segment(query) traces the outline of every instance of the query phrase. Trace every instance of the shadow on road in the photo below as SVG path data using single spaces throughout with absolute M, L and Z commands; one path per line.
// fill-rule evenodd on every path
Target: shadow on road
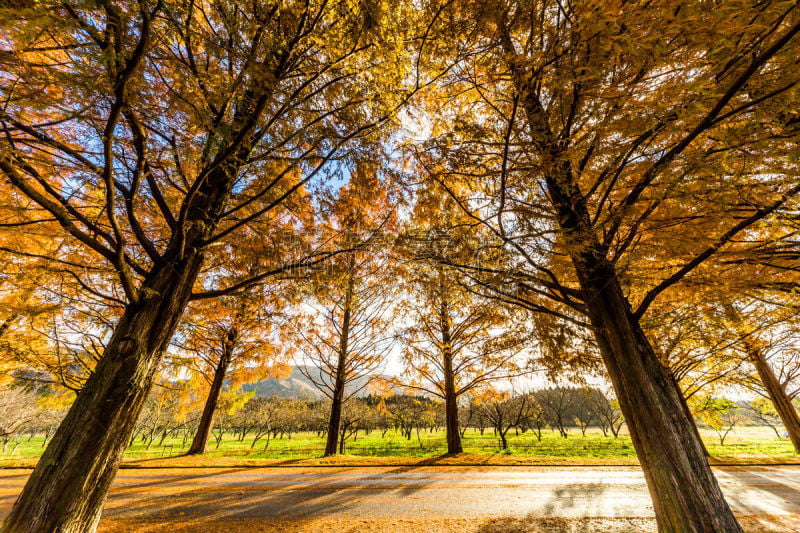
M 348 514 L 348 510 L 362 499 L 367 499 L 375 495 L 384 495 L 388 492 L 399 498 L 407 497 L 435 483 L 443 483 L 435 473 L 415 476 L 413 471 L 436 463 L 443 458 L 432 458 L 414 466 L 382 467 L 367 472 L 356 467 L 335 467 L 282 473 L 279 469 L 267 467 L 234 468 L 186 475 L 170 472 L 149 471 L 147 475 L 154 480 L 127 482 L 122 478 L 111 492 L 103 517 L 135 516 L 147 520 L 167 520 L 178 517 L 204 520 L 268 518 L 278 520 L 301 520 Z M 180 486 L 194 480 L 199 481 L 198 486 Z M 402 476 L 409 476 L 409 482 L 403 483 Z
M 725 492 L 726 498 L 733 507 L 743 512 L 759 512 L 768 503 L 782 513 L 800 513 L 800 490 L 798 490 L 797 483 L 790 484 L 782 481 L 781 470 L 772 468 L 763 470 L 745 469 L 736 467 L 727 469 L 717 478 L 729 477 L 737 481 L 746 490 L 730 491 Z

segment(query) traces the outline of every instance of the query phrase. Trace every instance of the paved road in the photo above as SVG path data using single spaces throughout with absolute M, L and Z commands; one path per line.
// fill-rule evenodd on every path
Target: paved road
M 349 519 L 458 519 L 537 516 L 573 518 L 580 517 L 652 517 L 652 508 L 641 471 L 634 467 L 489 467 L 404 467 L 342 468 L 126 469 L 120 471 L 105 509 L 104 519 L 140 519 L 152 522 L 182 517 L 198 520 L 305 520 L 345 516 Z M 732 508 L 739 514 L 781 516 L 800 515 L 800 467 L 730 467 L 714 470 Z M 29 473 L 23 470 L 0 471 L 0 517 L 5 516 Z

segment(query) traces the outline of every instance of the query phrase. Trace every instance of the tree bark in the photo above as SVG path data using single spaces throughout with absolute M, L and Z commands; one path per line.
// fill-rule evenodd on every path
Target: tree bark
M 790 438 L 796 454 L 800 454 L 800 418 L 790 399 L 769 364 L 760 348 L 752 342 L 746 339 L 744 343 L 748 354 L 759 375 L 761 381 Z
M 218 403 L 219 397 L 222 390 L 232 354 L 231 336 L 229 333 L 223 346 L 220 358 L 216 367 L 210 390 L 206 400 L 199 424 L 191 445 L 186 455 L 204 454 L 206 448 L 207 442 L 213 428 L 214 417 Z
M 90 532 L 96 529 L 108 490 L 115 476 L 130 436 L 151 386 L 161 358 L 189 298 L 192 286 L 202 263 L 202 254 L 194 252 L 184 261 L 170 264 L 160 269 L 145 282 L 141 301 L 128 305 L 104 351 L 103 355 L 45 450 L 3 525 L 3 532 Z
M 108 491 L 119 467 L 124 451 L 154 380 L 159 364 L 190 298 L 192 289 L 204 262 L 202 243 L 214 234 L 241 165 L 247 158 L 253 145 L 240 143 L 236 152 L 214 163 L 214 167 L 185 206 L 183 225 L 175 230 L 165 251 L 142 282 L 135 301 L 127 305 L 98 363 L 42 455 L 3 525 L 4 533 L 33 532 L 90 533 L 96 530 Z M 246 114 L 238 112 L 234 120 L 249 120 Z
M 444 391 L 446 422 L 447 454 L 454 454 L 463 453 L 463 449 L 459 430 L 458 409 L 458 396 L 456 392 L 455 375 L 453 364 L 453 357 L 451 331 L 450 316 L 447 302 L 443 299 L 440 306 L 439 315 L 442 338 L 442 366 L 444 381 Z M 443 288 L 441 295 L 446 294 Z
M 459 428 L 458 409 L 458 397 L 455 390 L 455 381 L 453 373 L 452 357 L 449 353 L 449 350 L 445 350 L 444 358 L 445 388 L 446 433 L 448 454 L 455 454 L 462 453 L 463 450 Z
M 726 502 L 703 453 L 703 447 L 683 406 L 680 392 L 657 357 L 630 310 L 615 276 L 607 269 L 580 275 L 587 288 L 587 305 L 597 340 L 627 423 L 649 487 L 660 532 L 736 532 L 741 531 Z
M 686 397 L 681 390 L 680 398 L 682 406 L 687 417 L 692 424 L 692 427 L 697 439 L 701 446 L 704 456 L 708 458 L 710 455 L 705 445 L 699 432 L 699 429 L 688 405 Z M 667 373 L 679 391 L 680 387 L 674 375 L 671 371 Z
M 606 257 L 606 250 L 601 246 L 583 195 L 574 176 L 569 156 L 563 152 L 563 144 L 551 130 L 547 114 L 533 89 L 529 85 L 524 69 L 512 61 L 510 65 L 531 135 L 535 140 L 550 201 L 554 208 L 560 230 L 566 239 L 570 257 L 580 285 L 587 314 L 626 421 L 649 488 L 660 533 L 734 533 L 742 531 L 727 503 L 705 457 L 702 446 L 683 407 L 680 390 L 658 358 L 623 292 L 615 267 Z M 510 38 L 504 35 L 504 46 L 509 54 L 515 53 Z
M 344 386 L 337 377 L 332 397 L 331 410 L 329 418 L 327 435 L 326 440 L 326 447 L 324 453 L 324 458 L 337 453 L 342 407 Z

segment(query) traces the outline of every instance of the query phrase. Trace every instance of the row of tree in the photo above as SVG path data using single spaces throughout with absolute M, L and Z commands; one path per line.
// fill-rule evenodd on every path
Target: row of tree
M 797 146 L 800 139 L 800 6 L 791 0 L 745 1 L 492 0 L 356 1 L 96 0 L 11 4 L 0 9 L 0 175 L 0 248 L 5 268 L 0 281 L 4 380 L 47 381 L 76 393 L 69 409 L 3 526 L 5 531 L 91 531 L 96 529 L 105 498 L 153 385 L 192 375 L 205 404 L 193 452 L 205 447 L 226 381 L 281 374 L 295 353 L 316 361 L 311 379 L 331 398 L 327 453 L 334 453 L 353 383 L 373 372 L 390 346 L 400 345 L 408 374 L 401 381 L 444 400 L 449 451 L 459 452 L 458 399 L 535 367 L 566 377 L 600 373 L 610 381 L 642 464 L 661 532 L 741 532 L 709 467 L 688 403 L 745 368 L 750 384 L 767 396 L 800 451 L 800 419 L 790 400 L 797 372 L 798 205 Z
M 570 430 L 578 430 L 584 436 L 590 427 L 599 428 L 604 436 L 618 437 L 625 422 L 616 401 L 598 389 L 586 387 L 552 387 L 521 394 L 488 392 L 459 408 L 458 432 L 462 439 L 469 428 L 483 435 L 488 429 L 498 438 L 501 449 L 508 448 L 507 436 L 512 429 L 516 435 L 530 431 L 541 442 L 543 430 L 550 429 L 566 439 Z M 259 444 L 266 453 L 272 439 L 288 437 L 300 432 L 310 432 L 321 438 L 329 432 L 330 401 L 274 397 L 253 397 L 252 393 L 226 393 L 217 407 L 215 422 L 210 437 L 218 450 L 224 438 L 248 443 L 252 450 Z M 410 441 L 415 434 L 422 447 L 421 434 L 447 428 L 446 412 L 443 403 L 426 396 L 393 395 L 354 398 L 343 406 L 337 438 L 337 453 L 345 453 L 347 441 L 377 431 L 385 438 L 390 429 Z M 0 392 L 0 441 L 3 455 L 13 455 L 19 443 L 43 435 L 43 448 L 67 411 L 50 407 L 33 393 L 13 389 Z M 161 447 L 167 438 L 182 440 L 178 450 L 186 449 L 202 423 L 202 412 L 186 412 L 172 390 L 157 388 L 149 396 L 132 434 L 129 446 L 138 440 L 148 451 L 153 445 Z M 779 415 L 765 398 L 737 402 L 721 397 L 701 396 L 691 402 L 692 413 L 699 423 L 715 430 L 722 446 L 735 426 L 769 426 L 780 439 L 783 434 Z

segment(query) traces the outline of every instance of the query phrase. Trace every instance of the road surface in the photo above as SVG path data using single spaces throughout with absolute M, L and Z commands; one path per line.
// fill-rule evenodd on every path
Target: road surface
M 238 468 L 124 469 L 118 474 L 104 512 L 100 530 L 109 531 L 396 531 L 561 531 L 653 531 L 653 510 L 641 471 L 635 467 L 377 467 L 369 468 L 341 467 L 333 468 Z M 749 531 L 800 531 L 800 467 L 731 467 L 714 470 L 730 504 Z M 0 470 L 0 517 L 6 515 L 28 475 L 28 470 Z

